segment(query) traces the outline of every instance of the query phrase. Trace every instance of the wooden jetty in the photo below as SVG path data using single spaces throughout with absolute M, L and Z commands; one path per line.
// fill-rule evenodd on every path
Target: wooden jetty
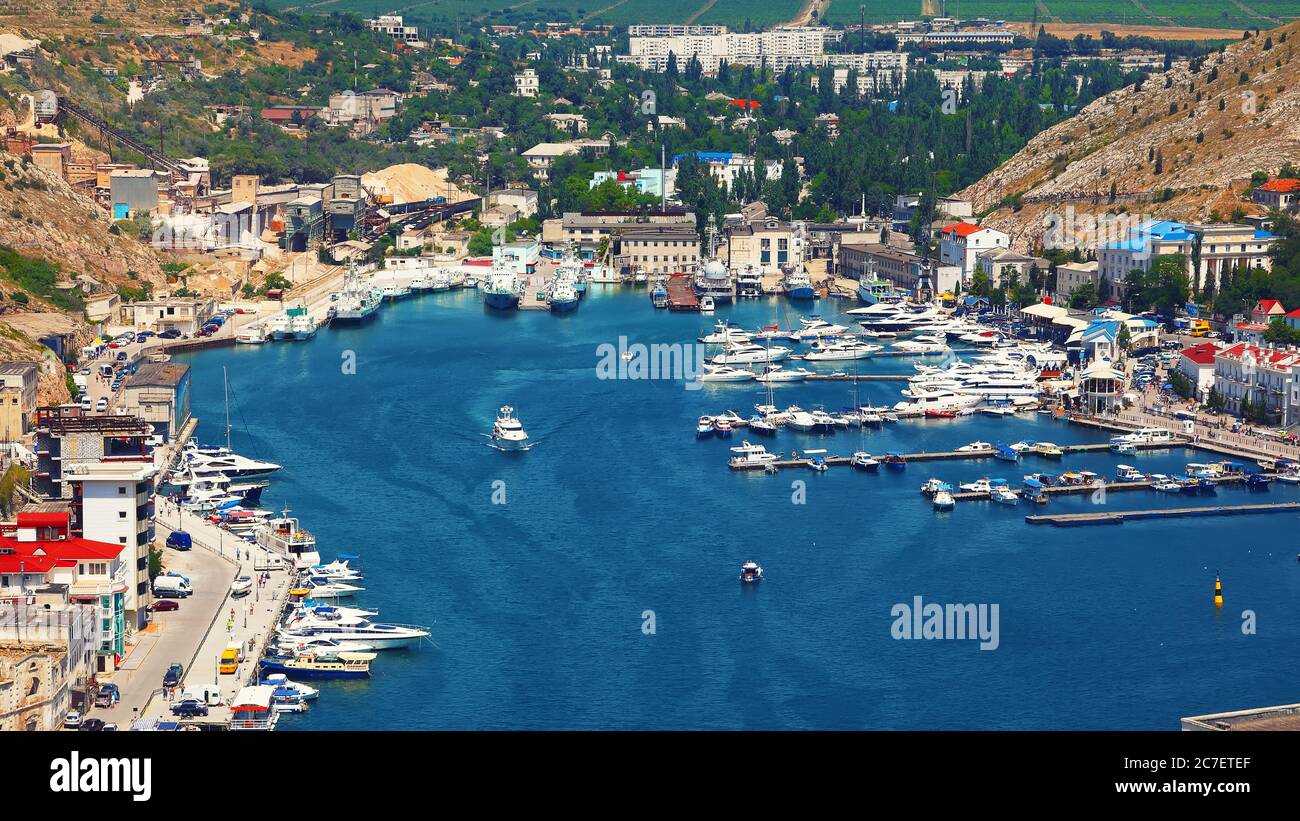
M 699 300 L 694 290 L 691 278 L 684 274 L 675 274 L 669 278 L 667 285 L 668 299 L 668 310 L 679 312 L 696 312 L 700 310 Z
M 1170 518 L 1225 516 L 1276 513 L 1300 512 L 1300 502 L 1227 506 L 1216 506 L 1088 513 L 1031 515 L 1024 517 L 1029 524 L 1045 524 L 1061 527 L 1120 524 L 1126 521 L 1156 520 Z

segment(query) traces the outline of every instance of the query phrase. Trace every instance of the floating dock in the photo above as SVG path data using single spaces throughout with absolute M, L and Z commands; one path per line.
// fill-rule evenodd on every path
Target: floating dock
M 902 454 L 904 461 L 910 463 L 974 459 L 992 459 L 997 451 L 991 448 L 965 451 L 927 452 Z M 793 457 L 794 458 L 761 464 L 745 464 L 739 465 L 728 462 L 732 470 L 764 470 L 769 464 L 779 468 L 808 467 L 809 459 Z M 1104 451 L 1109 449 L 1109 443 L 1091 443 L 1075 445 L 1059 445 L 1065 454 L 1082 453 Z M 1162 449 L 1185 446 L 1183 442 L 1171 443 L 1143 443 L 1134 445 L 1136 449 Z M 851 456 L 831 456 L 824 459 L 828 466 L 850 465 Z M 1057 461 L 1055 457 L 1044 457 L 1031 451 L 1025 451 L 1021 457 L 1036 456 L 1050 463 Z
M 1046 486 L 1039 491 L 1048 496 L 1080 495 L 1103 490 L 1107 493 L 1146 490 L 1151 490 L 1154 483 L 1148 480 L 1121 482 L 1090 483 Z M 952 493 L 954 501 L 984 501 L 989 499 L 989 493 L 962 491 Z M 1215 483 L 1219 485 L 1245 482 L 1246 474 L 1232 474 L 1215 478 Z
M 699 300 L 695 292 L 690 278 L 685 275 L 673 275 L 667 283 L 668 301 L 668 310 L 679 312 L 698 312 L 700 308 Z
M 1222 516 L 1276 513 L 1300 512 L 1300 502 L 1284 503 L 1161 509 L 1118 512 L 1032 515 L 1024 517 L 1029 524 L 1050 525 L 1061 527 L 1120 524 L 1126 521 L 1154 520 L 1172 518 Z

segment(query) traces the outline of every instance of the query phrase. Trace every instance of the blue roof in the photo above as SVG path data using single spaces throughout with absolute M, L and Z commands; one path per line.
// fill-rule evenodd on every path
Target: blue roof
M 1192 239 L 1192 235 L 1183 223 L 1174 221 L 1163 220 L 1157 221 L 1153 220 L 1143 224 L 1133 230 L 1128 238 L 1116 242 L 1103 244 L 1102 248 L 1116 250 L 1145 251 L 1148 237 L 1153 237 L 1161 241 L 1182 241 Z
M 725 151 L 696 151 L 692 152 L 687 152 L 674 155 L 672 161 L 674 166 L 678 165 L 681 160 L 689 155 L 693 155 L 703 162 L 729 162 L 733 156 L 733 152 Z
M 1280 239 L 1280 236 L 1265 230 L 1257 229 L 1254 234 L 1254 239 L 1261 240 L 1271 240 Z
M 1108 320 L 1104 321 L 1095 321 L 1085 329 L 1081 339 L 1086 342 L 1104 337 L 1109 341 L 1113 341 L 1118 335 L 1120 322 L 1113 320 Z

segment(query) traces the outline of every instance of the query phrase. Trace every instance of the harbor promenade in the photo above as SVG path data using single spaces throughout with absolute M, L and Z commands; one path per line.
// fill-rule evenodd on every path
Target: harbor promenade
M 185 663 L 186 671 L 183 683 L 185 687 L 214 684 L 220 688 L 223 702 L 228 704 L 241 687 L 256 678 L 257 662 L 285 607 L 294 575 L 272 552 L 243 541 L 195 515 L 179 508 L 166 500 L 160 500 L 156 523 L 160 539 L 164 539 L 173 530 L 181 529 L 190 534 L 196 550 L 216 555 L 230 567 L 230 573 L 221 589 L 209 623 L 202 635 L 191 636 L 190 654 L 187 658 L 170 660 Z M 232 642 L 243 642 L 246 653 L 235 674 L 219 675 L 218 664 L 222 651 Z M 230 597 L 230 585 L 236 577 L 246 575 L 255 579 L 267 567 L 270 578 L 264 587 L 254 584 L 252 592 L 241 598 Z M 142 711 L 144 717 L 169 718 L 169 705 L 159 690 Z M 225 708 L 210 708 L 208 723 L 220 722 L 229 715 Z M 195 583 L 196 594 L 181 605 L 183 609 L 200 594 Z

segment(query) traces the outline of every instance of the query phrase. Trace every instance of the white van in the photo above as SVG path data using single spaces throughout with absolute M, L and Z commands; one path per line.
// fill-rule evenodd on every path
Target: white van
M 153 594 L 157 597 L 165 597 L 184 598 L 192 595 L 192 590 L 188 582 L 179 577 L 160 575 L 153 580 Z
M 219 706 L 223 703 L 220 689 L 217 685 L 210 683 L 187 686 L 175 701 L 195 700 L 208 706 Z

